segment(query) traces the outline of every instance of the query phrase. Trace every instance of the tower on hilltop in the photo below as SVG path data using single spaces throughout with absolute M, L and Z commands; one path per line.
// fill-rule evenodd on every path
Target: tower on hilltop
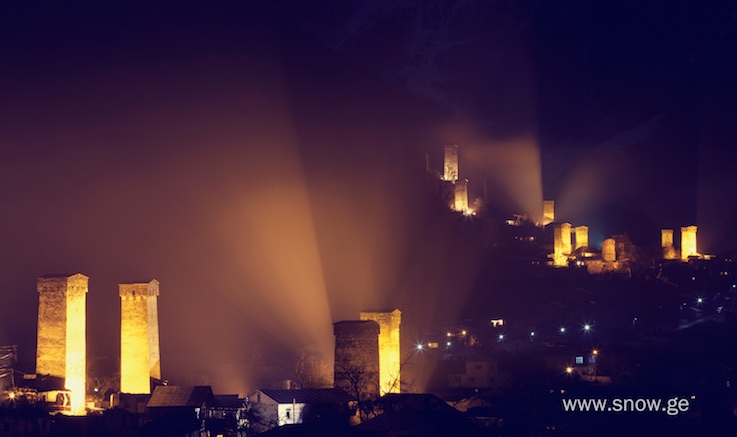
M 674 229 L 661 229 L 661 245 L 663 253 L 663 258 L 667 260 L 671 260 L 676 258 L 676 254 L 674 246 Z
M 697 226 L 693 225 L 692 226 L 682 227 L 681 230 L 681 259 L 686 262 L 690 256 L 698 256 L 697 247 Z
M 555 221 L 554 204 L 554 200 L 543 200 L 543 227 Z
M 36 373 L 64 378 L 64 387 L 70 391 L 70 414 L 75 415 L 85 415 L 86 375 L 86 299 L 89 277 L 78 273 L 73 275 L 45 276 L 37 278 L 37 289 L 39 297 L 36 367 Z
M 157 301 L 159 294 L 159 283 L 156 279 L 146 283 L 125 283 L 119 284 L 119 294 L 121 301 L 121 392 L 133 394 L 149 394 L 151 390 L 150 378 L 161 379 L 158 320 Z
M 444 147 L 444 169 L 443 180 L 453 182 L 457 181 L 459 177 L 458 154 L 458 145 L 448 145 Z

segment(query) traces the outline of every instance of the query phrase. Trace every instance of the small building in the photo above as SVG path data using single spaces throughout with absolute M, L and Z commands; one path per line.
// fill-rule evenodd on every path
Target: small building
M 206 411 L 207 407 L 215 404 L 215 398 L 210 386 L 157 386 L 154 391 L 146 406 L 149 415 L 153 418 L 168 416 L 188 417 L 194 419 L 204 419 L 203 411 Z
M 348 417 L 354 415 L 356 400 L 343 390 L 335 388 L 327 389 L 275 390 L 264 389 L 259 390 L 248 396 L 248 400 L 262 425 L 268 427 L 281 426 L 328 419 L 345 418 L 347 423 Z

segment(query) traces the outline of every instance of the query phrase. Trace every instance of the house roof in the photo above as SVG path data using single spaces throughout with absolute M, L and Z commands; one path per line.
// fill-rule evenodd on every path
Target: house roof
M 157 386 L 147 404 L 147 407 L 198 407 L 204 404 L 214 404 L 214 397 L 210 386 Z
M 334 388 L 327 389 L 311 389 L 289 390 L 273 390 L 265 389 L 259 391 L 278 403 L 292 403 L 292 402 L 309 404 L 346 403 L 354 400 L 354 397 L 340 389 Z

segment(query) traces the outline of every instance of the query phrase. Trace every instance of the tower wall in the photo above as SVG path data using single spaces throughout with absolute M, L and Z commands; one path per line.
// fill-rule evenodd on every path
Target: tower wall
M 602 257 L 605 262 L 612 262 L 616 261 L 616 240 L 612 238 L 608 238 L 602 241 Z
M 555 221 L 554 204 L 554 200 L 544 200 L 543 203 L 543 227 Z
M 460 179 L 455 182 L 454 188 L 454 210 L 458 212 L 466 212 L 468 209 L 468 179 Z
M 454 182 L 458 180 L 459 176 L 458 157 L 458 145 L 448 145 L 444 147 L 444 169 L 443 180 L 448 181 Z
M 567 266 L 568 260 L 567 255 L 570 254 L 570 223 L 559 223 L 554 225 L 554 250 L 553 257 L 554 265 L 561 267 L 563 266 Z
M 575 228 L 575 249 L 583 247 L 588 247 L 588 226 L 579 226 Z
M 689 256 L 693 256 L 698 255 L 697 248 L 697 239 L 696 235 L 697 231 L 697 226 L 690 226 L 681 228 L 681 260 L 687 261 Z
M 37 282 L 37 290 L 39 294 L 38 333 L 37 341 L 36 372 L 64 378 L 65 388 L 71 392 L 70 411 L 72 415 L 85 415 L 86 375 L 86 299 L 89 278 L 81 273 L 69 276 L 38 277 Z
M 141 283 L 119 284 L 119 295 L 121 299 L 121 393 L 146 394 L 150 393 L 150 377 L 160 379 L 159 344 L 157 306 L 157 299 L 159 292 L 159 282 L 154 280 L 148 283 Z
M 661 229 L 661 245 L 664 259 L 671 260 L 676 258 L 676 254 L 674 246 L 674 231 L 671 229 Z
M 376 321 L 368 320 L 366 321 L 346 321 L 334 323 L 335 347 L 334 380 L 334 386 L 362 399 L 379 396 L 379 343 L 380 325 Z
M 376 321 L 379 325 L 380 329 L 378 341 L 379 353 L 379 367 L 380 395 L 391 393 L 400 393 L 401 383 L 400 377 L 401 369 L 400 331 L 401 319 L 401 311 L 397 309 L 391 311 L 365 311 L 360 313 L 360 320 L 371 320 Z

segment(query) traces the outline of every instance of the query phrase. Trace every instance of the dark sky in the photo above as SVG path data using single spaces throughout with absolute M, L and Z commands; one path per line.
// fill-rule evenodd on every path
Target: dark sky
M 559 217 L 606 236 L 627 230 L 643 244 L 657 244 L 657 229 L 698 224 L 701 250 L 715 252 L 737 249 L 736 66 L 737 7 L 727 2 L 582 2 L 318 2 L 160 2 L 132 5 L 122 2 L 67 5 L 48 2 L 5 3 L 0 9 L 0 292 L 0 344 L 18 343 L 24 357 L 34 357 L 37 275 L 81 272 L 91 277 L 88 304 L 89 354 L 101 362 L 116 362 L 119 313 L 117 282 L 155 278 L 161 282 L 160 308 L 163 370 L 165 374 L 214 364 L 213 382 L 243 391 L 251 383 L 244 363 L 256 359 L 253 337 L 295 353 L 305 348 L 329 355 L 332 321 L 353 318 L 365 307 L 418 306 L 416 320 L 428 323 L 438 311 L 450 317 L 463 306 L 441 296 L 462 295 L 479 265 L 471 261 L 458 270 L 444 271 L 455 243 L 422 215 L 424 153 L 439 167 L 443 144 L 461 144 L 461 171 L 478 191 L 482 177 L 488 178 L 495 203 L 535 215 L 543 197 L 557 200 Z M 416 305 L 420 288 L 424 305 Z

